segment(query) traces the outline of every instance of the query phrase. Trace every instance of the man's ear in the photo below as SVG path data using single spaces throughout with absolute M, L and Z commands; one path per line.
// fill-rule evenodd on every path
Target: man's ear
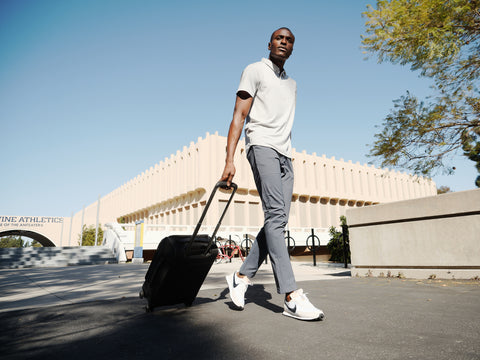
M 268 45 L 268 50 L 271 50 L 271 42 L 269 42 Z

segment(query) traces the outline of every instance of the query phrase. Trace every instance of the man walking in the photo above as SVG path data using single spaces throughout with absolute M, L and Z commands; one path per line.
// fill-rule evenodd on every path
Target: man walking
M 296 101 L 296 82 L 287 75 L 283 67 L 293 50 L 295 38 L 289 28 L 281 27 L 273 33 L 268 44 L 269 58 L 249 65 L 243 71 L 237 93 L 233 116 L 228 133 L 226 161 L 221 180 L 225 180 L 230 184 L 235 174 L 234 154 L 245 122 L 245 133 L 247 157 L 251 166 L 258 193 L 261 197 L 264 214 L 264 224 L 257 237 L 248 256 L 239 271 L 226 277 L 232 301 L 239 309 L 243 309 L 245 302 L 245 292 L 251 283 L 249 279 L 253 278 L 266 257 L 270 256 L 278 294 L 285 294 L 284 315 L 303 320 L 315 320 L 324 318 L 323 312 L 312 305 L 302 290 L 297 288 L 284 237 L 284 232 L 288 220 L 293 188 L 293 177 L 291 137 Z

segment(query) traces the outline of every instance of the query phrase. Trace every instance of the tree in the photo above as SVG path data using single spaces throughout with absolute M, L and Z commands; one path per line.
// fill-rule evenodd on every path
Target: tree
M 423 175 L 429 175 L 437 171 L 452 173 L 454 169 L 447 164 L 452 158 L 460 153 L 472 160 L 480 174 L 480 93 L 478 87 L 480 75 L 480 0 L 378 0 L 376 10 L 369 5 L 363 15 L 366 19 L 366 34 L 362 36 L 362 45 L 367 53 L 376 54 L 379 62 L 389 61 L 395 64 L 410 65 L 413 71 L 418 70 L 421 76 L 432 78 L 434 82 L 433 89 L 435 96 L 427 98 L 427 102 L 419 100 L 409 92 L 394 101 L 394 110 L 384 119 L 382 132 L 375 135 L 376 139 L 368 154 L 381 160 L 381 165 L 406 168 Z M 476 180 L 476 186 L 480 187 L 480 175 Z
M 42 245 L 36 240 L 32 240 L 32 241 L 29 246 L 32 247 L 42 247 Z
M 19 248 L 24 247 L 27 245 L 24 240 L 20 237 L 12 236 L 8 236 L 4 237 L 0 237 L 0 248 Z
M 83 225 L 82 237 L 78 236 L 78 243 L 79 245 L 88 246 L 94 246 L 95 244 L 95 234 L 96 230 L 95 226 L 91 225 L 88 227 L 85 225 Z M 101 244 L 103 237 L 103 231 L 101 227 L 101 225 L 99 225 L 98 229 L 97 244 Z

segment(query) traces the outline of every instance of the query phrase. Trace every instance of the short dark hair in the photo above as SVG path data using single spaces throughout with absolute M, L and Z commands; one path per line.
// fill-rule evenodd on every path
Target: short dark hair
M 284 29 L 288 31 L 295 37 L 293 34 L 293 32 L 287 27 L 281 27 L 277 29 L 271 34 L 270 42 L 274 41 L 273 40 L 273 36 L 275 33 L 276 32 L 279 30 L 280 30 Z

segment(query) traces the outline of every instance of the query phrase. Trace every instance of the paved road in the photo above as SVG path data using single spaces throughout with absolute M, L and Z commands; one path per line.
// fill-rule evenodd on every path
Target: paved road
M 137 297 L 147 266 L 131 264 L 40 269 L 0 270 L 0 355 L 2 359 L 280 359 L 480 359 L 480 283 L 476 281 L 458 281 L 354 278 L 343 268 L 322 266 L 314 267 L 306 263 L 293 263 L 299 286 L 304 288 L 312 302 L 325 311 L 327 320 L 319 322 L 303 322 L 282 316 L 282 296 L 276 294 L 269 265 L 264 266 L 247 292 L 245 311 L 234 311 L 225 287 L 224 276 L 238 267 L 238 263 L 214 265 L 192 308 L 174 306 L 157 309 L 151 314 L 144 311 L 145 301 Z

